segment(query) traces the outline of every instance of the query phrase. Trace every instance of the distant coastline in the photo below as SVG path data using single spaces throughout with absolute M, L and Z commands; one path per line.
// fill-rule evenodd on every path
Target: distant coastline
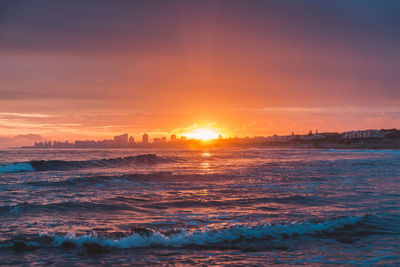
M 144 134 L 144 142 L 132 142 L 133 138 L 129 139 L 127 134 L 114 137 L 114 140 L 93 141 L 93 140 L 69 142 L 50 141 L 37 143 L 33 146 L 27 146 L 15 147 L 12 149 L 113 149 L 120 149 L 133 148 L 137 149 L 160 148 L 175 148 L 180 149 L 239 147 L 291 148 L 318 149 L 400 149 L 400 130 L 394 129 L 382 129 L 380 130 L 373 130 L 353 131 L 341 133 L 310 133 L 306 135 L 295 135 L 279 136 L 277 135 L 265 137 L 261 136 L 249 138 L 222 138 L 205 141 L 193 139 L 176 139 L 176 136 L 171 136 L 171 141 L 167 141 L 166 138 L 155 138 L 152 143 L 148 142 L 148 136 Z

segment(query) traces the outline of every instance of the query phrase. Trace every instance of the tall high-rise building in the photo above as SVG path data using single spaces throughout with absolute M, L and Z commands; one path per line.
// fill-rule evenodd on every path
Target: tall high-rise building
M 142 142 L 144 144 L 148 144 L 149 140 L 149 137 L 147 133 L 145 133 L 144 135 L 143 133 Z

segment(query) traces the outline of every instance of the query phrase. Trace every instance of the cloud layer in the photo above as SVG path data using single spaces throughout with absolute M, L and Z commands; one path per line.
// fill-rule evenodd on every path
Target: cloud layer
M 161 133 L 187 127 L 195 123 L 217 122 L 240 135 L 269 134 L 273 132 L 302 131 L 310 127 L 331 130 L 333 124 L 339 130 L 357 127 L 395 127 L 398 120 L 398 113 L 391 112 L 400 105 L 399 75 L 400 63 L 400 3 L 396 1 L 319 1 L 315 0 L 273 1 L 70 1 L 40 1 L 4 1 L 0 3 L 0 129 L 7 135 L 34 133 L 51 138 L 92 134 L 99 137 L 120 131 Z M 252 126 L 242 129 L 250 120 Z

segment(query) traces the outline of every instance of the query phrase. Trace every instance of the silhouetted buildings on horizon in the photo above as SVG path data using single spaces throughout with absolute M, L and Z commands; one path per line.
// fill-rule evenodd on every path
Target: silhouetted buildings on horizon
M 114 144 L 119 147 L 124 147 L 128 146 L 128 134 L 124 134 L 119 136 L 114 136 Z
M 116 136 L 112 139 L 98 140 L 77 140 L 74 142 L 64 141 L 66 142 L 54 141 L 35 142 L 33 148 L 127 148 L 159 145 L 162 144 L 177 144 L 188 140 L 183 135 L 180 140 L 174 134 L 170 136 L 170 142 L 167 141 L 167 137 L 157 137 L 153 138 L 153 142 L 151 144 L 149 140 L 149 136 L 146 132 L 142 136 L 142 142 L 135 142 L 134 136 L 130 136 L 126 133 L 121 135 Z
M 195 147 L 201 145 L 236 145 L 240 146 L 253 145 L 274 145 L 307 144 L 319 142 L 335 142 L 339 144 L 360 143 L 371 142 L 368 140 L 379 140 L 400 138 L 400 131 L 396 129 L 388 129 L 374 130 L 365 130 L 351 131 L 340 133 L 320 133 L 316 130 L 314 134 L 311 130 L 307 135 L 297 135 L 293 133 L 290 135 L 283 135 L 261 136 L 240 138 L 238 137 L 224 138 L 220 135 L 217 139 L 210 140 L 206 142 L 194 139 L 188 139 L 184 136 L 178 139 L 175 133 L 171 135 L 169 141 L 164 137 L 155 137 L 150 143 L 148 134 L 144 133 L 142 137 L 142 142 L 135 142 L 134 136 L 129 136 L 127 133 L 116 136 L 112 139 L 98 140 L 78 140 L 74 142 L 64 141 L 66 142 L 54 141 L 35 142 L 34 146 L 22 148 L 36 148 L 40 149 L 57 148 L 129 148 L 152 147 Z
M 148 144 L 149 142 L 149 137 L 147 133 L 145 133 L 144 135 L 143 133 L 142 140 L 143 145 L 144 144 Z

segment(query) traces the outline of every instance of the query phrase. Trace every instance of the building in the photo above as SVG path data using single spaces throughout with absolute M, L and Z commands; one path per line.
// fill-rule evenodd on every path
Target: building
M 172 142 L 176 142 L 177 140 L 177 139 L 176 135 L 172 134 L 174 135 L 171 135 L 170 140 Z
M 159 138 L 155 138 L 153 139 L 153 143 L 156 144 L 166 143 L 167 139 L 166 137 L 163 137 Z
M 131 135 L 129 139 L 129 144 L 131 145 L 135 144 L 134 139 L 133 135 L 132 137 Z
M 149 142 L 149 137 L 147 133 L 145 133 L 144 135 L 143 133 L 142 142 L 144 144 L 148 144 Z
M 114 144 L 118 147 L 126 147 L 128 144 L 128 134 L 124 134 L 119 136 L 114 136 Z
M 383 138 L 385 134 L 381 131 L 377 130 L 366 130 L 362 131 L 354 131 L 344 132 L 341 136 L 345 139 L 358 139 L 377 138 Z

